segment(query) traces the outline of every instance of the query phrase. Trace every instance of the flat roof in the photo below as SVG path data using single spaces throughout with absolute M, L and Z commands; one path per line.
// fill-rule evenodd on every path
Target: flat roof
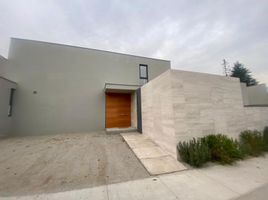
M 27 39 L 11 37 L 11 40 L 20 40 L 32 42 L 41 43 L 52 45 L 63 46 L 65 47 L 76 48 L 88 50 L 98 51 L 102 52 L 115 54 L 129 56 L 141 58 L 157 60 L 168 62 L 170 62 L 170 60 L 160 59 L 156 58 L 152 58 L 143 56 L 128 54 L 124 53 L 116 52 L 105 50 L 96 49 L 92 48 L 77 46 L 73 45 L 63 44 L 51 42 L 41 41 L 37 40 Z
M 0 79 L 7 80 L 5 81 L 11 82 L 17 84 L 17 83 L 4 77 L 0 76 Z

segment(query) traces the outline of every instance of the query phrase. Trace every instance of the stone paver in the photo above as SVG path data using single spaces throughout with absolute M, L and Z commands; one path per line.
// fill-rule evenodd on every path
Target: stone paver
M 161 149 L 161 148 L 157 146 L 152 146 L 154 147 L 148 147 L 136 148 L 132 148 L 133 151 L 139 159 L 150 158 L 156 158 L 166 156 L 170 155 L 169 154 Z
M 133 139 L 133 138 L 132 136 L 130 140 L 128 137 L 128 142 L 127 142 L 130 147 L 130 148 L 134 149 L 135 148 L 153 147 L 157 146 L 156 145 L 151 139 L 146 139 L 142 138 L 140 139 L 136 138 L 138 139 Z
M 183 164 L 179 162 L 173 157 L 150 139 L 139 133 L 135 132 L 131 133 L 123 133 L 121 134 L 124 139 L 128 144 L 129 146 L 147 170 L 151 175 L 156 175 L 174 172 L 185 170 L 186 168 Z
M 181 169 L 185 169 L 184 165 L 178 162 L 175 162 L 173 157 L 169 155 L 165 156 L 156 157 L 148 158 L 144 158 L 140 159 L 142 163 L 151 175 L 152 174 L 163 174 L 173 172 L 175 172 Z

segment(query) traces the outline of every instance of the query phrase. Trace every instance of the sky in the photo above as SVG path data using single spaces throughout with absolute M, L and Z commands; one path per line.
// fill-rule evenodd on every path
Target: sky
M 7 58 L 10 37 L 38 40 L 86 47 L 156 58 L 171 60 L 171 68 L 217 74 L 223 74 L 222 60 L 226 59 L 231 67 L 236 60 L 242 63 L 251 70 L 252 74 L 259 82 L 268 84 L 268 0 L 169 0 L 70 0 L 0 0 L 0 54 Z

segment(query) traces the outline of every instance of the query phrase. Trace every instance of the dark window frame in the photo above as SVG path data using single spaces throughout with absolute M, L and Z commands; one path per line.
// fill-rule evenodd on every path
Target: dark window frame
M 148 65 L 146 64 L 139 64 L 139 78 L 142 79 L 147 80 L 148 83 L 148 78 L 149 80 L 148 75 Z M 145 67 L 146 69 L 146 77 L 143 77 L 141 74 L 141 67 Z
M 13 105 L 14 93 L 16 89 L 14 88 L 10 88 L 9 102 L 8 117 L 11 117 L 12 115 Z

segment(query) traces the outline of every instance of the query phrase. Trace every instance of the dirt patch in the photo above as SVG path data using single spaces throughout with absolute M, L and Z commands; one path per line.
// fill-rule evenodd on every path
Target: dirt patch
M 123 140 L 120 135 L 107 135 L 103 132 L 95 132 L 93 133 L 68 134 L 26 137 L 16 137 L 0 139 L 0 196 L 27 195 L 41 193 L 56 192 L 84 188 L 97 186 L 105 184 L 114 183 L 149 177 L 149 175 Z

